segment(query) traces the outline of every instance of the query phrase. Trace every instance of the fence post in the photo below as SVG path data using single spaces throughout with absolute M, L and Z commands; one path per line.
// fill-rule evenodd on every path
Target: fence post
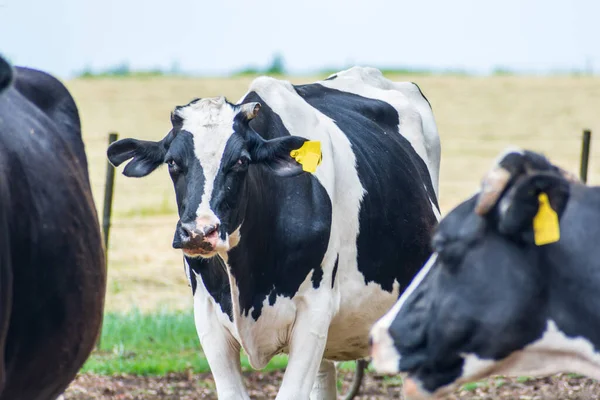
M 580 175 L 580 179 L 585 183 L 587 183 L 587 179 L 588 167 L 590 147 L 591 135 L 591 130 L 584 130 L 583 133 L 582 151 L 581 156 Z
M 106 179 L 105 186 L 104 198 L 103 213 L 103 228 L 105 248 L 108 254 L 108 243 L 109 237 L 110 223 L 112 204 L 114 183 L 114 179 L 115 169 L 111 163 L 107 161 Z M 109 145 L 116 141 L 118 137 L 118 133 L 110 133 L 108 139 L 108 145 Z
M 108 268 L 108 253 L 109 237 L 110 223 L 113 195 L 114 185 L 115 167 L 107 160 L 107 165 L 105 187 L 103 209 L 103 220 L 102 222 L 104 239 L 106 267 Z M 109 146 L 118 139 L 118 133 L 109 133 L 108 140 L 108 144 Z M 96 344 L 97 349 L 101 347 L 102 327 Z

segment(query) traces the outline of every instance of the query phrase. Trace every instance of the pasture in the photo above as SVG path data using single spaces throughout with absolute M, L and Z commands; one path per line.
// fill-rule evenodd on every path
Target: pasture
M 195 334 L 191 312 L 192 299 L 183 268 L 181 252 L 170 248 L 177 217 L 172 185 L 165 168 L 143 179 L 130 179 L 122 176 L 119 168 L 116 176 L 110 244 L 108 251 L 108 281 L 105 328 L 102 349 L 91 358 L 83 371 L 101 374 L 134 373 L 153 375 L 171 373 L 175 387 L 188 374 L 199 390 L 211 383 Z M 594 155 L 600 153 L 600 115 L 597 108 L 600 95 L 600 78 L 571 76 L 551 77 L 498 76 L 490 77 L 389 75 L 390 79 L 417 82 L 432 105 L 442 142 L 440 185 L 440 203 L 443 214 L 477 190 L 481 177 L 501 150 L 511 145 L 543 152 L 556 163 L 578 175 L 582 128 L 593 130 L 588 183 L 600 183 L 600 164 Z M 199 78 L 141 77 L 131 78 L 77 79 L 66 82 L 79 106 L 90 169 L 94 199 L 101 215 L 106 167 L 107 133 L 113 131 L 119 132 L 119 138 L 131 137 L 158 140 L 170 130 L 169 112 L 176 105 L 184 104 L 194 98 L 224 95 L 235 102 L 244 94 L 252 78 Z M 183 394 L 154 397 L 142 394 L 138 397 L 115 396 L 111 393 L 79 395 L 77 389 L 93 378 L 83 374 L 73 386 L 67 399 L 111 398 L 186 398 Z M 394 378 L 375 378 L 369 373 L 369 386 L 399 387 Z M 271 375 L 261 374 L 248 378 L 266 387 Z M 306 83 L 324 77 L 289 78 L 294 83 Z M 558 380 L 552 387 L 573 389 L 568 380 Z M 483 386 L 464 391 L 466 395 L 475 395 Z M 515 388 L 530 388 L 527 383 L 514 381 Z M 285 364 L 284 360 L 275 360 L 271 365 L 275 369 Z M 138 327 L 134 331 L 118 327 L 123 324 Z M 277 371 L 271 376 L 276 380 L 282 378 Z M 372 397 L 393 392 L 373 392 Z M 209 387 L 205 392 L 206 398 L 212 398 Z M 152 325 L 152 320 L 162 321 L 163 325 Z M 200 392 L 194 392 L 195 399 L 205 395 Z M 98 381 L 89 387 L 103 384 Z

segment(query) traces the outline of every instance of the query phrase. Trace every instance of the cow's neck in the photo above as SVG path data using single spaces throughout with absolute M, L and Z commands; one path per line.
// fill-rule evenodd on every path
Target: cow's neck
M 307 174 L 292 178 L 279 178 L 261 167 L 250 169 L 245 185 L 244 198 L 240 206 L 244 213 L 240 231 L 241 235 L 239 244 L 228 253 L 228 264 L 237 287 L 239 307 L 238 312 L 242 315 L 258 319 L 264 307 L 274 305 L 279 296 L 292 297 L 313 268 L 319 268 L 328 243 L 331 217 L 331 204 L 323 187 L 313 178 Z
M 553 271 L 550 286 L 550 297 L 548 313 L 548 319 L 555 322 L 559 330 L 569 337 L 584 337 L 592 342 L 597 351 L 600 351 L 600 332 L 597 321 L 600 321 L 600 314 L 598 288 L 600 284 L 600 275 L 591 271 L 600 269 L 597 261 L 595 268 L 589 265 L 578 265 L 569 262 L 564 265 L 561 261 L 560 265 L 554 263 L 550 265 Z M 580 270 L 574 272 L 575 268 Z

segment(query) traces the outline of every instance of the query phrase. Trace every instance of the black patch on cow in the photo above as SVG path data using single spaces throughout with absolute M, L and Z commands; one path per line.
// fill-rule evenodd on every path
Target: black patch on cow
M 426 100 L 430 108 L 432 109 L 432 107 L 429 101 L 422 91 L 418 84 L 414 83 L 416 82 L 412 82 L 410 83 L 414 84 L 419 91 L 420 95 Z
M 192 290 L 192 294 L 195 295 L 196 290 L 197 286 L 197 281 L 196 276 L 194 272 L 190 267 L 189 275 L 190 285 Z M 185 265 L 184 263 L 184 268 L 188 268 Z
M 185 257 L 188 264 L 192 270 L 190 274 L 193 276 L 193 272 L 199 274 L 205 287 L 211 296 L 221 308 L 222 312 L 228 315 L 229 319 L 233 322 L 233 314 L 229 280 L 225 264 L 219 256 L 209 259 Z M 195 292 L 194 286 L 193 291 Z
M 101 233 L 89 183 L 86 157 L 80 131 L 78 112 L 72 97 L 58 80 L 43 72 L 16 67 L 12 84 L 0 94 L 0 335 L 2 388 L 0 397 L 4 399 L 55 399 L 64 391 L 94 347 L 101 324 L 106 284 L 106 270 Z
M 181 223 L 186 223 L 194 221 L 196 217 L 196 211 L 201 201 L 204 190 L 205 179 L 202 167 L 194 152 L 193 134 L 184 130 L 177 131 L 177 140 L 173 140 L 165 157 L 165 160 L 173 159 L 178 166 L 176 171 L 170 171 L 170 175 L 174 185 L 179 214 Z
M 49 118 L 65 138 L 67 146 L 77 155 L 77 163 L 84 168 L 84 172 L 88 174 L 87 160 L 83 143 L 81 140 L 81 125 L 78 111 L 75 102 L 64 85 L 54 77 L 46 73 L 36 70 L 16 66 L 13 86 L 17 91 L 36 107 L 36 112 L 42 112 Z
M 311 279 L 313 286 L 314 289 L 318 289 L 323 276 L 323 270 L 321 266 L 317 266 L 313 271 L 313 273 Z
M 275 304 L 276 300 L 276 291 L 274 290 L 273 289 L 269 295 L 269 305 L 272 306 Z
M 325 190 L 313 175 L 307 173 L 292 177 L 279 177 L 262 165 L 251 164 L 246 179 L 240 206 L 245 210 L 240 243 L 229 252 L 229 265 L 238 285 L 240 308 L 244 316 L 250 313 L 254 319 L 258 319 L 261 313 L 264 299 L 269 297 L 269 305 L 279 295 L 292 298 L 300 286 L 312 270 L 319 269 L 329 241 L 331 221 L 331 202 Z M 262 107 L 257 117 L 250 122 L 250 126 L 266 140 L 289 135 L 280 117 L 254 92 L 250 92 L 242 102 L 260 102 Z
M 317 84 L 295 86 L 298 94 L 312 106 L 333 120 L 349 139 L 356 157 L 359 178 L 366 191 L 360 210 L 360 231 L 358 239 L 358 267 L 365 278 L 365 284 L 372 281 L 381 285 L 384 290 L 392 291 L 394 280 L 398 280 L 402 289 L 406 287 L 430 255 L 430 237 L 437 223 L 429 198 L 435 200 L 435 194 L 426 165 L 406 139 L 398 133 L 399 116 L 396 110 L 388 103 L 333 89 Z
M 333 270 L 332 275 L 332 288 L 334 287 L 336 275 L 337 274 L 339 258 L 339 253 L 336 258 L 336 259 Z

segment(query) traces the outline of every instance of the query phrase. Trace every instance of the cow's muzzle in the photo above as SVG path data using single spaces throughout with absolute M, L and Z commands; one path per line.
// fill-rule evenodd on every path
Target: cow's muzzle
M 192 257 L 205 256 L 211 255 L 215 250 L 219 237 L 219 224 L 198 226 L 195 220 L 192 222 L 182 223 L 178 226 L 176 236 L 177 234 L 179 240 L 174 240 L 173 247 L 182 249 L 185 254 Z

